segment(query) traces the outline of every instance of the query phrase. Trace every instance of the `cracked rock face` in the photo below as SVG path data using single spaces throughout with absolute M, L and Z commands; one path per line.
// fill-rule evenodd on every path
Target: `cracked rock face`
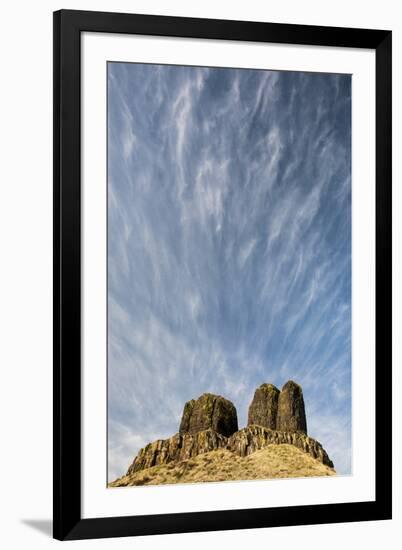
M 249 426 L 240 430 L 228 438 L 226 448 L 231 451 L 242 457 L 247 456 L 270 445 L 275 445 L 288 444 L 293 445 L 329 467 L 333 468 L 333 464 L 328 455 L 319 442 L 303 433 L 277 431 L 254 425 L 255 426 Z
M 280 391 L 272 384 L 263 383 L 255 392 L 253 399 L 249 407 L 248 414 L 248 426 L 253 425 L 259 425 L 274 430 L 276 429 L 277 423 L 278 402 Z
M 227 441 L 226 437 L 210 429 L 193 434 L 176 434 L 168 439 L 155 441 L 150 443 L 140 450 L 127 472 L 127 475 L 151 467 L 176 461 L 185 460 L 198 455 L 222 448 L 226 447 Z
M 278 402 L 277 422 L 276 429 L 281 431 L 302 433 L 307 434 L 307 427 L 304 402 L 302 387 L 290 379 L 283 387 L 279 395 Z
M 327 466 L 333 468 L 332 462 L 319 442 L 302 433 L 280 432 L 256 425 L 252 425 L 234 433 L 228 438 L 210 429 L 193 434 L 176 434 L 168 439 L 154 441 L 141 449 L 127 471 L 127 475 L 152 467 L 173 462 L 179 462 L 214 450 L 225 449 L 241 457 L 245 457 L 270 445 L 290 444 L 295 446 Z
M 218 433 L 228 437 L 238 430 L 238 424 L 236 408 L 230 401 L 220 396 L 208 393 L 204 393 L 196 400 L 190 400 L 185 405 L 179 429 L 179 434 L 194 434 L 206 430 L 211 429 Z

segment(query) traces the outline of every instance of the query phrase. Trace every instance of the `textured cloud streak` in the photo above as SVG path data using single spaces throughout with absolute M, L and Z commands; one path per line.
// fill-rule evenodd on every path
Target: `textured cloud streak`
M 256 387 L 267 380 L 281 386 L 290 377 L 303 384 L 310 434 L 322 442 L 341 474 L 351 472 L 351 87 L 350 76 L 300 73 L 108 63 L 108 365 L 109 479 L 122 474 L 138 449 L 148 441 L 176 433 L 184 402 L 207 391 L 224 395 L 237 405 L 240 425 L 246 424 L 247 408 Z

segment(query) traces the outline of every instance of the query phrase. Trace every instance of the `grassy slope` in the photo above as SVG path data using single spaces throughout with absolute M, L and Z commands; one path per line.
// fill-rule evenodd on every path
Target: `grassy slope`
M 227 450 L 218 450 L 209 452 L 184 461 L 157 466 L 143 470 L 129 476 L 124 476 L 109 484 L 110 487 L 118 487 L 134 485 L 150 485 L 223 481 L 299 477 L 326 476 L 335 475 L 335 471 L 321 463 L 292 445 L 284 444 L 280 445 L 271 445 L 246 457 L 242 458 Z

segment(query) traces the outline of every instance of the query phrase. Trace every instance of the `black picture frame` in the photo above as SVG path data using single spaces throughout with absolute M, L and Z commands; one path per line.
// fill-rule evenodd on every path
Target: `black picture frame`
M 53 533 L 55 538 L 63 540 L 266 527 L 391 519 L 392 497 L 391 349 L 392 294 L 391 147 L 392 128 L 391 107 L 391 31 L 253 22 L 62 10 L 54 13 L 54 335 L 54 512 Z M 376 501 L 332 504 L 167 514 L 82 519 L 81 510 L 81 187 L 80 179 L 81 165 L 81 57 L 80 40 L 82 32 L 133 34 L 305 45 L 373 49 L 376 57 L 376 151 L 375 155 L 376 169 L 376 377 L 375 382 L 376 414 Z

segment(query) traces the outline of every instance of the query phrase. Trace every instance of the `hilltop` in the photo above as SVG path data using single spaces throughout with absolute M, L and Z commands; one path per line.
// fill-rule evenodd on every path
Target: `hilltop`
M 294 477 L 329 476 L 336 473 L 332 462 L 319 442 L 308 436 L 303 394 L 301 386 L 289 380 L 280 391 L 271 384 L 263 384 L 256 390 L 249 408 L 247 427 L 239 430 L 236 409 L 233 403 L 223 397 L 209 393 L 202 394 L 198 399 L 188 401 L 185 405 L 178 433 L 167 439 L 151 442 L 139 451 L 125 475 L 110 483 L 108 487 L 119 487 L 135 485 L 153 485 L 157 484 L 262 479 Z
M 288 444 L 280 445 L 273 445 L 242 458 L 230 451 L 222 449 L 202 454 L 189 459 L 151 467 L 124 476 L 111 483 L 109 487 L 117 487 L 185 483 L 212 482 L 224 481 L 306 477 L 319 476 L 335 476 L 335 470 L 325 465 L 293 446 Z

